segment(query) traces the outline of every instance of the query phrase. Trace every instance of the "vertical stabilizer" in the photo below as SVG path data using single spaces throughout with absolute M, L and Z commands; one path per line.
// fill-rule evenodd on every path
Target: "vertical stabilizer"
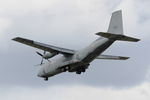
M 139 42 L 137 41 L 141 40 L 136 38 L 123 35 L 123 25 L 122 16 L 122 12 L 121 10 L 117 11 L 113 13 L 112 12 L 112 17 L 111 18 L 109 27 L 107 32 L 99 32 L 95 34 L 106 38 L 107 38 L 111 40 L 117 40 L 124 41 L 135 42 Z
M 120 10 L 118 11 L 117 11 L 113 13 L 112 12 L 112 16 L 110 22 L 109 27 L 107 32 L 109 33 L 118 34 L 123 34 L 123 26 L 122 15 L 122 11 Z

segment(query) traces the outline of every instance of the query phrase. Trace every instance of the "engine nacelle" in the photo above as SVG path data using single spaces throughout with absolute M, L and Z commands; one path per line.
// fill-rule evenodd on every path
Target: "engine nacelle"
M 44 60 L 45 59 L 48 59 L 53 57 L 58 54 L 56 53 L 47 53 L 43 55 Z

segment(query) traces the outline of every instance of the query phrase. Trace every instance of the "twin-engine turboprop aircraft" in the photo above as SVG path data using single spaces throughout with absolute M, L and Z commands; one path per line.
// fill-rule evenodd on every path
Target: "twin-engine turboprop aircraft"
M 101 54 L 113 43 L 117 40 L 124 41 L 136 42 L 140 40 L 135 38 L 134 38 L 123 35 L 123 28 L 122 15 L 122 11 L 120 10 L 113 13 L 111 18 L 109 27 L 107 32 L 99 32 L 95 34 L 101 37 L 99 38 L 87 47 L 86 47 L 83 49 L 77 51 L 58 47 L 42 43 L 27 39 L 19 37 L 14 38 L 13 40 L 30 46 L 43 50 L 44 50 L 44 54 L 42 54 L 38 52 L 36 53 L 42 57 L 42 61 L 40 65 L 41 67 L 41 69 L 39 71 L 38 76 L 43 78 L 47 81 L 49 77 L 53 76 L 60 73 L 68 71 L 69 72 L 76 72 L 77 74 L 81 74 L 81 73 L 86 71 L 90 64 L 94 59 L 101 59 L 120 60 L 125 60 L 129 58 L 129 57 L 116 56 L 106 55 Z M 43 59 L 47 59 L 47 60 L 59 54 L 60 54 L 64 56 L 62 56 L 54 61 L 49 61 L 45 63 L 43 63 Z M 47 52 L 49 53 L 46 53 Z

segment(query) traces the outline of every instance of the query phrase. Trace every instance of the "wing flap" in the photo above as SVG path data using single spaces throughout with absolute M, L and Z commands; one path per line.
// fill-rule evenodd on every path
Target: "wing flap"
M 75 52 L 75 50 L 72 50 L 58 47 L 46 44 L 38 42 L 36 42 L 32 40 L 27 39 L 19 37 L 17 37 L 11 40 L 13 40 L 27 45 L 30 46 L 31 46 L 39 49 L 50 52 L 54 52 L 58 53 L 65 54 L 73 55 Z
M 101 55 L 99 56 L 95 59 L 100 59 L 113 60 L 126 60 L 130 58 L 128 57 L 118 56 L 106 55 Z

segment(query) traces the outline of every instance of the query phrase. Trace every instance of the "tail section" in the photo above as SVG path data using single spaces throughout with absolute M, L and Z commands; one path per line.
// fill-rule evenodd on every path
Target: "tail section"
M 123 35 L 123 26 L 122 15 L 122 11 L 120 10 L 118 11 L 117 11 L 113 13 L 112 12 L 112 16 L 110 22 L 109 27 L 107 32 L 99 32 L 95 34 L 106 38 L 107 38 L 115 40 L 127 41 L 132 42 L 136 42 L 140 40 L 140 39 L 135 38 Z
M 123 26 L 122 15 L 122 11 L 120 10 L 118 11 L 117 11 L 113 13 L 112 14 L 110 22 L 109 27 L 107 32 L 110 33 L 119 34 L 123 34 Z

